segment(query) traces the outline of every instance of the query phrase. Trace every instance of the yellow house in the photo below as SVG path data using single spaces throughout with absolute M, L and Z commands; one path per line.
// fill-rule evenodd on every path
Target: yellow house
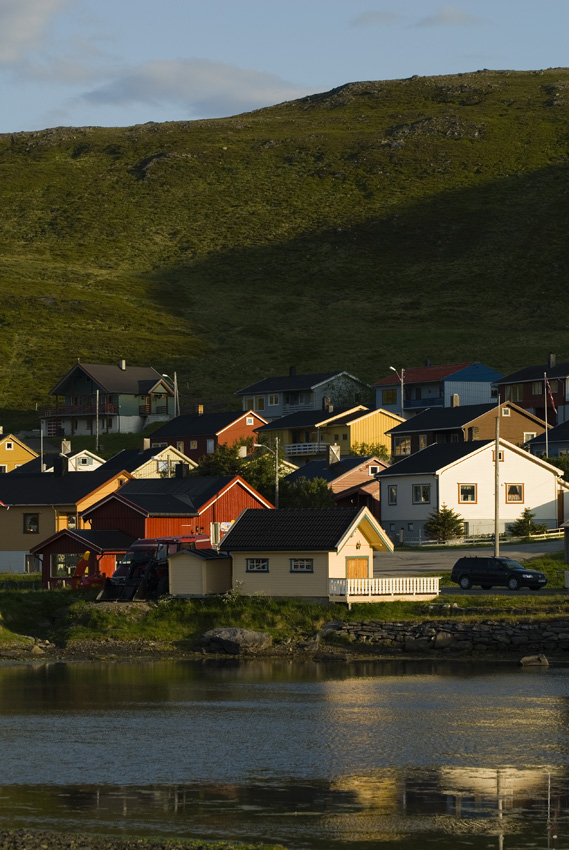
M 300 597 L 314 601 L 327 601 L 332 598 L 347 601 L 347 580 L 373 582 L 373 551 L 393 551 L 393 545 L 388 536 L 366 507 L 343 509 L 261 511 L 252 509 L 245 510 L 225 535 L 220 545 L 220 552 L 230 553 L 233 561 L 233 587 L 248 596 L 257 594 L 278 597 Z
M 185 465 L 186 469 L 195 469 L 198 464 L 174 446 L 166 446 L 162 448 L 154 447 L 145 447 L 141 450 L 135 449 L 122 450 L 105 463 L 104 468 L 109 470 L 114 469 L 124 469 L 129 471 L 132 477 L 139 479 L 158 478 L 171 478 L 176 476 L 176 469 L 179 464 Z
M 18 572 L 35 571 L 40 568 L 34 556 L 30 556 L 30 549 L 63 529 L 83 527 L 79 516 L 81 512 L 116 490 L 133 476 L 123 470 L 106 471 L 102 469 L 91 472 L 45 473 L 8 475 L 0 477 L 0 572 Z
M 336 412 L 314 411 L 293 414 L 273 421 L 257 429 L 259 435 L 267 437 L 274 445 L 276 437 L 284 448 L 286 458 L 299 463 L 327 456 L 330 445 L 338 446 L 337 452 L 340 457 L 353 455 L 362 444 L 390 446 L 390 438 L 386 433 L 404 421 L 400 416 L 380 408 L 372 410 L 360 404 L 351 408 Z
M 6 435 L 0 434 L 0 474 L 10 472 L 38 456 L 37 453 L 27 446 L 22 441 L 10 434 Z

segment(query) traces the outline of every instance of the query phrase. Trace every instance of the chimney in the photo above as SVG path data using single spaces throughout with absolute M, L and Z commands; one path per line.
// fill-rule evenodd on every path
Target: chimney
M 145 437 L 144 439 L 143 437 L 143 446 L 141 450 L 146 451 L 150 449 L 150 439 L 149 437 Z
M 126 369 L 126 361 L 125 359 L 121 359 L 118 364 L 120 369 L 123 371 L 127 370 Z
M 289 377 L 295 377 L 297 373 L 296 366 L 290 366 L 289 369 Z
M 68 458 L 59 454 L 54 457 L 54 463 L 53 467 L 54 475 L 58 477 L 62 477 L 68 473 Z
M 181 479 L 188 478 L 189 476 L 190 468 L 188 464 L 182 462 L 175 464 L 175 479 Z
M 336 463 L 340 461 L 340 446 L 337 444 L 327 445 L 327 466 L 329 467 Z
M 453 393 L 451 399 L 451 406 L 454 407 L 459 407 L 460 403 L 460 399 L 459 394 L 455 393 Z
M 432 360 L 430 359 L 425 359 L 424 364 L 425 367 L 431 367 L 432 365 Z
M 61 445 L 61 453 L 65 455 L 66 455 L 70 454 L 71 450 L 71 442 L 68 440 L 62 440 Z
M 551 369 L 555 367 L 556 365 L 556 354 L 552 353 L 550 353 L 548 359 L 548 368 Z
M 197 411 L 198 415 L 202 416 L 204 412 L 204 408 L 203 404 L 199 404 L 197 407 Z
M 329 413 L 333 412 L 334 407 L 329 396 L 324 396 L 322 402 L 322 408 L 325 412 L 329 412 Z
M 4 432 L 3 431 L 3 426 L 0 426 L 0 434 L 1 436 Z

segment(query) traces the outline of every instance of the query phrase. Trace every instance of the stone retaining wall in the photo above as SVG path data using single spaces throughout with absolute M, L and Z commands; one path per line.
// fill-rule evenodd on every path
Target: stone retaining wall
M 569 619 L 542 622 L 522 623 L 504 623 L 496 621 L 465 623 L 445 621 L 414 623 L 390 623 L 370 621 L 343 623 L 337 621 L 324 627 L 323 634 L 334 634 L 352 641 L 362 642 L 389 651 L 421 652 L 442 651 L 450 653 L 468 652 L 517 653 L 524 655 L 536 653 L 556 653 L 569 652 Z

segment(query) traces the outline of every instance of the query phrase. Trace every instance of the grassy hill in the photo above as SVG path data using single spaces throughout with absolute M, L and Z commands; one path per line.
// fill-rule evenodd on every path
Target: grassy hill
M 142 125 L 128 128 L 63 128 L 0 136 L 0 189 L 2 196 L 0 279 L 0 415 L 4 424 L 22 420 L 77 358 L 89 362 L 128 361 L 178 373 L 183 410 L 203 401 L 210 410 L 237 406 L 232 391 L 270 374 L 284 374 L 292 363 L 302 372 L 345 368 L 370 383 L 385 375 L 388 365 L 411 367 L 430 357 L 434 363 L 480 360 L 504 372 L 545 359 L 549 350 L 569 361 L 566 318 L 569 299 L 567 245 L 569 226 L 569 69 L 532 72 L 488 71 L 452 76 L 349 84 L 332 91 L 227 119 Z

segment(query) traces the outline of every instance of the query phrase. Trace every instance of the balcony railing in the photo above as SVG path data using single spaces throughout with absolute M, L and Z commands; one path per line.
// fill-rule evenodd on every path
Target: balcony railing
M 285 445 L 285 455 L 288 456 L 311 455 L 318 454 L 325 454 L 328 448 L 328 444 L 323 442 L 309 442 L 305 443 L 296 443 Z
M 440 577 L 395 577 L 393 578 L 370 578 L 348 579 L 333 578 L 329 579 L 329 595 L 330 601 L 345 602 L 349 605 L 353 602 L 370 602 L 404 600 L 422 601 L 436 598 L 440 591 Z
M 48 418 L 49 417 L 81 416 L 92 415 L 98 415 L 117 414 L 119 405 L 110 403 L 102 402 L 97 406 L 95 402 L 88 402 L 83 404 L 65 405 L 58 407 L 43 408 L 39 410 L 40 417 Z
M 162 415 L 168 413 L 168 405 L 156 405 L 153 411 L 150 404 L 139 405 L 139 415 L 149 415 L 153 414 Z

